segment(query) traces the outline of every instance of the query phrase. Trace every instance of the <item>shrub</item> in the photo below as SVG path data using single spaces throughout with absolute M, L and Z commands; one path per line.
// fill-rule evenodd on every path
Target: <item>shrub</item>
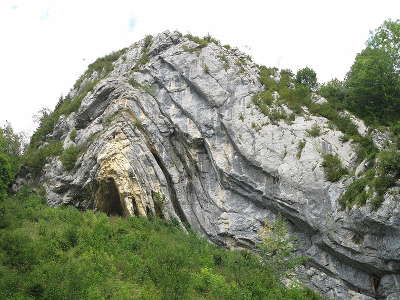
M 306 141 L 304 140 L 300 141 L 299 141 L 297 148 L 297 152 L 296 157 L 298 159 L 302 158 L 301 157 L 302 152 L 306 144 Z
M 62 142 L 56 141 L 50 141 L 49 143 L 36 149 L 30 147 L 24 157 L 24 161 L 32 173 L 36 176 L 40 175 L 41 172 L 48 158 L 49 158 L 61 155 L 63 149 L 62 146 Z
M 324 168 L 325 176 L 327 180 L 333 182 L 337 182 L 341 178 L 348 173 L 347 169 L 342 166 L 342 163 L 340 159 L 337 154 L 333 155 L 334 154 L 324 154 L 323 157 L 322 167 Z
M 320 127 L 316 124 L 314 124 L 310 129 L 306 130 L 306 131 L 310 137 L 316 137 L 320 136 L 321 132 L 321 131 Z
M 60 158 L 63 165 L 66 170 L 71 170 L 74 168 L 76 161 L 78 158 L 80 153 L 77 147 L 75 146 L 70 146 L 64 150 Z
M 185 37 L 194 42 L 198 44 L 199 46 L 199 48 L 203 48 L 207 46 L 210 41 L 209 39 L 206 39 L 195 36 L 190 34 L 186 34 Z
M 357 179 L 355 179 L 347 188 L 344 194 L 342 194 L 338 201 L 343 209 L 346 207 L 351 207 L 354 205 L 358 205 L 360 206 L 365 205 L 369 195 L 369 193 L 367 193 L 366 188 L 369 182 L 369 178 L 365 177 Z
M 70 139 L 75 142 L 76 136 L 77 138 L 77 133 L 76 129 L 73 129 L 70 134 Z

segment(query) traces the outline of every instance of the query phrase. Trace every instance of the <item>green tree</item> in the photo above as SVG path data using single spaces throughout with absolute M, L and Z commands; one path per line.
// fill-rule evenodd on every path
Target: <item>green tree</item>
M 63 165 L 66 170 L 71 170 L 74 168 L 75 164 L 76 161 L 79 156 L 79 149 L 75 146 L 71 146 L 66 149 L 63 152 L 61 156 L 61 161 Z
M 361 53 L 357 55 L 355 61 L 347 75 L 346 83 L 348 90 L 347 104 L 349 109 L 365 120 L 369 123 L 388 125 L 394 121 L 399 119 L 400 101 L 400 20 L 394 21 L 388 20 L 376 30 L 371 33 L 367 42 L 367 46 Z
M 316 72 L 312 69 L 308 67 L 305 67 L 305 68 L 298 70 L 298 72 L 296 74 L 296 82 L 299 84 L 301 84 L 307 87 L 311 90 L 314 90 L 317 86 L 317 76 Z
M 2 153 L 0 153 L 0 202 L 4 199 L 7 194 L 8 187 L 12 180 L 13 176 L 12 167 L 9 157 Z

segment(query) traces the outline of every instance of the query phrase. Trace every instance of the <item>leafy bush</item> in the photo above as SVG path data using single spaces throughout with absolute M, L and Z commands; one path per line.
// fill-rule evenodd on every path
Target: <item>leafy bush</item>
M 71 170 L 74 168 L 76 161 L 78 158 L 80 153 L 79 149 L 75 146 L 70 146 L 64 150 L 60 158 L 63 165 L 66 170 Z
M 323 157 L 322 167 L 324 168 L 325 176 L 327 180 L 332 182 L 336 182 L 341 179 L 344 175 L 348 174 L 348 173 L 347 169 L 342 166 L 342 162 L 341 161 L 337 155 L 329 154 L 324 154 Z
M 4 211 L 0 224 L 0 299 L 7 299 L 97 299 L 143 299 L 223 299 L 227 300 L 252 299 L 303 299 L 322 299 L 315 293 L 302 287 L 286 288 L 279 278 L 293 266 L 275 256 L 273 268 L 266 259 L 272 256 L 268 249 L 264 253 L 264 264 L 259 257 L 247 251 L 228 251 L 213 245 L 191 232 L 187 234 L 183 232 L 175 224 L 158 219 L 107 217 L 104 213 L 80 212 L 72 207 L 52 208 L 44 205 L 40 196 L 23 190 L 15 196 L 0 203 L 0 211 Z M 283 250 L 277 245 L 277 252 L 280 258 L 283 253 L 293 254 L 290 247 Z M 280 262 L 285 265 L 279 268 Z M 279 269 L 279 274 L 273 271 Z

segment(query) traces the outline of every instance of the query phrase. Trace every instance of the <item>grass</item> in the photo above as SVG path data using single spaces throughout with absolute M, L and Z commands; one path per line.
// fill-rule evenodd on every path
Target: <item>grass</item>
M 38 193 L 32 193 L 30 189 L 24 189 L 15 196 L 0 202 L 0 299 L 9 299 L 167 299 L 225 299 L 229 300 L 286 299 L 312 300 L 321 299 L 317 294 L 308 289 L 301 287 L 286 288 L 277 277 L 275 271 L 266 264 L 262 264 L 259 258 L 247 251 L 227 251 L 211 244 L 192 232 L 185 235 L 174 222 L 167 222 L 157 218 L 130 218 L 108 217 L 104 213 L 81 212 L 73 207 L 63 207 L 53 208 L 46 206 Z

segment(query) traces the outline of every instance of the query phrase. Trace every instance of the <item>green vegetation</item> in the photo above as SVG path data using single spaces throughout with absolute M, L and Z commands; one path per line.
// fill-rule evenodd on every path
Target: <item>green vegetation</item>
M 324 168 L 325 176 L 327 180 L 332 182 L 336 182 L 342 178 L 342 176 L 346 175 L 348 174 L 348 170 L 342 166 L 342 163 L 340 159 L 337 155 L 329 154 L 324 154 L 323 157 L 322 167 Z
M 327 118 L 332 129 L 337 129 L 343 133 L 342 142 L 350 141 L 354 144 L 357 155 L 358 162 L 366 161 L 368 168 L 368 176 L 362 175 L 354 181 L 340 199 L 343 207 L 350 207 L 354 204 L 364 205 L 370 196 L 373 208 L 378 208 L 387 190 L 395 185 L 399 177 L 396 171 L 382 172 L 378 169 L 383 167 L 387 161 L 391 165 L 395 165 L 397 154 L 400 150 L 400 123 L 398 111 L 400 111 L 400 20 L 394 21 L 388 20 L 370 35 L 366 48 L 357 57 L 345 80 L 341 81 L 334 79 L 322 85 L 318 85 L 316 73 L 308 67 L 299 70 L 295 76 L 290 70 L 279 70 L 275 68 L 259 67 L 260 80 L 265 90 L 253 96 L 252 103 L 275 124 L 280 120 L 293 121 L 296 115 L 310 114 Z M 355 114 L 371 126 L 387 126 L 391 133 L 391 139 L 394 143 L 392 151 L 386 150 L 380 153 L 369 135 L 362 136 L 350 116 L 345 110 Z M 325 155 L 323 165 L 326 177 L 330 181 L 336 181 L 349 172 L 342 166 L 338 157 L 334 155 Z M 327 103 L 317 104 L 311 100 L 312 91 L 315 91 L 327 99 Z M 315 125 L 306 132 L 312 137 L 320 136 L 321 132 Z M 301 157 L 303 142 L 298 145 L 297 159 Z M 293 112 L 288 115 L 281 105 L 285 105 Z
M 285 226 L 274 222 L 268 223 L 267 232 L 263 239 L 269 243 L 259 247 L 260 257 L 245 251 L 227 251 L 209 243 L 192 232 L 188 234 L 182 232 L 176 222 L 169 223 L 157 218 L 130 218 L 108 217 L 104 213 L 81 212 L 71 206 L 55 208 L 48 207 L 37 193 L 31 193 L 28 187 L 15 196 L 0 202 L 0 299 L 7 299 L 190 299 L 255 299 L 282 299 L 315 300 L 321 298 L 310 290 L 302 287 L 287 288 L 279 280 L 303 260 L 293 257 L 293 241 L 287 238 Z
M 12 166 L 9 157 L 2 153 L 0 153 L 0 201 L 4 199 L 7 194 L 8 187 L 11 183 L 13 179 Z
M 365 177 L 354 180 L 350 185 L 349 185 L 345 192 L 339 199 L 339 203 L 340 203 L 342 208 L 348 207 L 352 207 L 354 205 L 362 206 L 366 204 L 366 202 L 370 195 L 370 192 L 367 192 L 366 188 L 368 184 L 368 182 L 370 178 L 366 177 Z
M 70 134 L 70 138 L 74 143 L 77 135 L 77 130 L 75 129 L 73 129 Z
M 321 129 L 317 124 L 313 124 L 313 125 L 310 129 L 306 130 L 306 131 L 310 137 L 317 137 L 321 135 Z
M 265 221 L 263 230 L 262 230 L 260 235 L 262 239 L 262 242 L 258 244 L 258 248 L 263 264 L 270 268 L 278 278 L 287 278 L 296 266 L 300 265 L 307 261 L 307 257 L 300 257 L 295 255 L 295 251 L 298 246 L 296 239 L 291 235 L 289 233 L 289 229 L 288 225 L 280 215 L 275 222 Z
M 387 20 L 377 29 L 371 33 L 367 43 L 367 47 L 359 54 L 358 54 L 350 71 L 347 75 L 346 83 L 348 96 L 346 99 L 346 103 L 349 109 L 365 120 L 367 123 L 381 125 L 390 125 L 399 119 L 400 101 L 400 20 L 395 21 Z
M 222 56 L 218 56 L 219 60 L 223 63 L 224 70 L 226 71 L 228 70 L 230 66 L 228 58 L 224 55 L 220 55 Z
M 396 149 L 390 149 L 392 150 L 380 152 L 377 156 L 377 160 L 375 168 L 366 171 L 350 185 L 346 191 L 339 200 L 342 208 L 350 208 L 354 205 L 364 205 L 369 198 L 371 198 L 371 204 L 373 209 L 378 209 L 381 205 L 384 199 L 385 194 L 389 188 L 393 187 L 400 178 L 400 171 L 399 167 L 400 163 L 400 151 Z
M 42 109 L 38 118 L 39 123 L 38 127 L 32 136 L 31 140 L 26 152 L 25 158 L 25 162 L 34 174 L 36 175 L 40 174 L 42 168 L 45 163 L 46 158 L 50 156 L 60 155 L 61 151 L 55 151 L 55 141 L 48 137 L 49 134 L 53 132 L 55 126 L 62 115 L 67 116 L 73 112 L 78 111 L 82 101 L 85 97 L 96 85 L 99 81 L 110 73 L 113 69 L 113 62 L 126 52 L 126 48 L 98 59 L 93 63 L 89 65 L 86 71 L 78 80 L 74 86 L 79 92 L 77 96 L 73 99 L 65 98 L 66 99 L 61 98 L 53 112 L 49 112 L 48 110 Z M 88 80 L 95 71 L 98 73 L 97 79 Z M 46 149 L 39 149 L 44 143 L 48 143 L 52 145 L 50 148 L 48 146 L 42 147 Z M 86 78 L 88 81 L 82 86 L 82 84 Z M 73 133 L 71 138 L 73 140 Z
M 143 47 L 141 51 L 141 55 L 133 69 L 135 71 L 139 71 L 141 67 L 148 63 L 150 59 L 149 52 L 149 48 L 151 44 L 153 39 L 152 35 L 147 35 L 144 39 L 144 43 Z
M 301 155 L 304 148 L 306 144 L 306 142 L 304 139 L 303 141 L 299 141 L 297 148 L 296 158 L 299 159 L 301 158 Z
M 22 137 L 14 132 L 9 123 L 3 127 L 0 127 L 0 201 L 6 197 L 9 185 L 11 184 L 20 167 L 21 163 L 20 155 L 22 148 Z
M 316 89 L 317 85 L 317 75 L 315 71 L 313 69 L 306 67 L 307 68 L 300 69 L 296 74 L 296 82 L 305 86 L 312 90 Z
M 40 147 L 36 149 L 30 148 L 24 157 L 24 162 L 34 176 L 39 176 L 47 160 L 52 157 L 58 156 L 62 154 L 63 150 L 62 142 L 58 141 L 49 141 Z
M 66 148 L 61 155 L 60 159 L 65 169 L 69 171 L 73 169 L 78 158 L 80 153 L 79 149 L 75 146 L 71 146 L 67 148 Z
M 81 75 L 79 79 L 75 82 L 74 87 L 75 88 L 79 89 L 81 86 L 82 82 L 86 79 L 90 78 L 94 72 L 98 72 L 98 78 L 103 78 L 107 75 L 112 71 L 113 71 L 114 67 L 113 63 L 120 57 L 126 53 L 127 49 L 128 48 L 125 48 L 118 51 L 112 53 L 103 57 L 99 58 L 94 62 L 88 66 L 88 68 L 83 75 Z

